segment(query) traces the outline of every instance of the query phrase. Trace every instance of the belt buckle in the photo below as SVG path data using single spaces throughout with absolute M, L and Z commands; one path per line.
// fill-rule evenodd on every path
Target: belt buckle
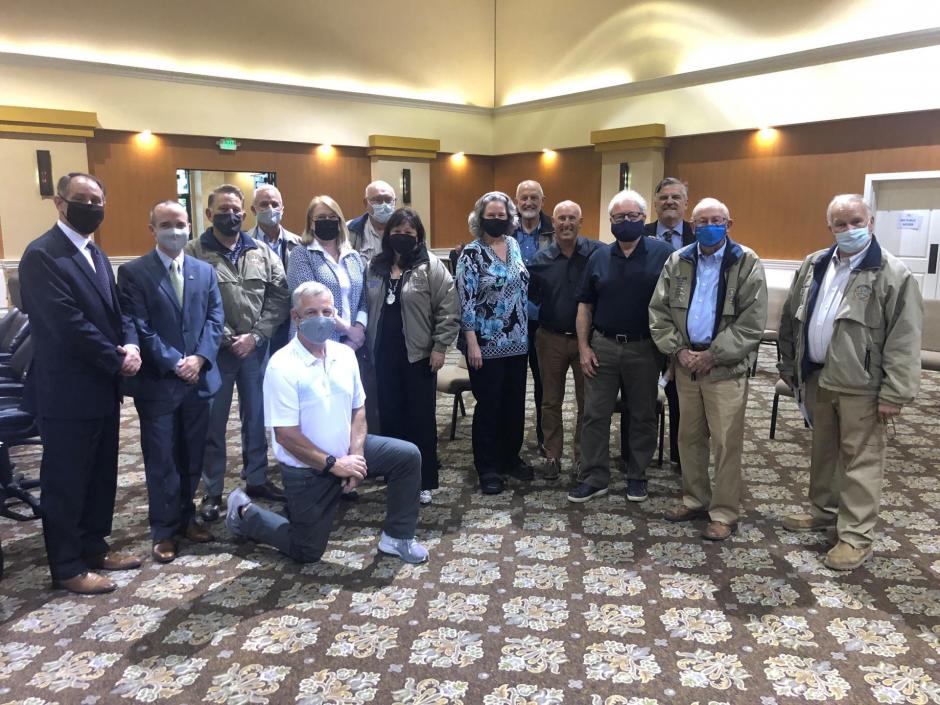
M 622 334 L 616 334 L 615 337 L 616 342 L 622 344 L 630 342 L 628 335 Z

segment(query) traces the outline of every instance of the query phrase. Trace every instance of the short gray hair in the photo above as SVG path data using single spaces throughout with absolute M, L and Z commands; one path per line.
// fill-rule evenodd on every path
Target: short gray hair
M 368 199 L 368 193 L 369 189 L 375 187 L 375 188 L 386 187 L 391 190 L 397 201 L 397 195 L 393 186 L 387 182 L 381 179 L 379 180 L 375 180 L 369 183 L 366 187 L 364 193 L 364 198 Z
M 659 182 L 654 191 L 655 194 L 659 194 L 663 188 L 671 186 L 677 186 L 681 188 L 683 196 L 687 201 L 688 197 L 688 188 L 686 183 L 675 177 L 665 177 Z
M 275 185 L 271 184 L 262 184 L 255 188 L 253 192 L 252 199 L 252 206 L 256 202 L 260 193 L 266 191 L 272 191 L 276 193 L 281 201 L 283 202 L 283 197 L 279 189 Z
M 326 294 L 333 298 L 331 290 L 323 283 L 316 281 L 307 281 L 298 285 L 292 293 L 291 299 L 292 301 L 292 309 L 299 312 L 300 303 L 304 296 L 318 296 Z
M 506 194 L 500 191 L 493 191 L 485 194 L 478 199 L 468 217 L 468 225 L 470 233 L 478 240 L 484 235 L 480 221 L 487 204 L 491 202 L 498 202 L 503 203 L 506 208 L 508 216 L 507 229 L 507 235 L 516 230 L 519 224 L 519 218 L 517 209 L 512 199 Z
M 862 195 L 858 194 L 838 194 L 830 202 L 827 208 L 827 223 L 831 223 L 831 216 L 834 209 L 839 206 L 862 204 L 864 207 L 870 219 L 872 212 L 871 206 L 867 203 Z
M 639 207 L 642 213 L 648 213 L 646 200 L 636 191 L 629 189 L 624 189 L 613 196 L 608 206 L 608 215 L 612 214 L 615 205 L 622 201 L 627 200 L 634 201 Z

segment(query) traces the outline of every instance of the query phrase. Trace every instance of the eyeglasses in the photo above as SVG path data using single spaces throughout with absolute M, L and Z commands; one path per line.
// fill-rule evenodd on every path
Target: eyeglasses
M 716 216 L 708 219 L 696 219 L 693 224 L 697 227 L 712 225 L 720 225 L 725 224 L 728 222 L 727 218 L 720 216 Z
M 314 222 L 319 221 L 323 221 L 327 220 L 338 221 L 339 217 L 334 214 L 330 215 L 319 215 L 314 217 L 313 220 Z
M 369 198 L 368 202 L 373 205 L 382 204 L 393 204 L 396 202 L 396 198 L 393 196 L 374 196 L 376 197 Z
M 645 214 L 641 212 L 628 212 L 626 213 L 621 213 L 611 214 L 610 217 L 611 221 L 616 224 L 624 222 L 625 219 L 634 222 L 645 220 Z

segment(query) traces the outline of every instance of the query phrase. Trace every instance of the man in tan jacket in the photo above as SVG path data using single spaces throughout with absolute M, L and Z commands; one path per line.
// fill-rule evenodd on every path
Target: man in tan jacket
M 650 304 L 650 331 L 660 352 L 674 357 L 680 412 L 678 443 L 682 462 L 683 503 L 665 514 L 667 521 L 680 522 L 706 518 L 710 520 L 701 537 L 717 541 L 729 538 L 736 530 L 740 506 L 743 436 L 748 388 L 747 372 L 752 363 L 766 323 L 767 295 L 764 271 L 756 253 L 732 240 L 727 234 L 733 222 L 727 206 L 714 198 L 705 198 L 694 207 L 691 218 L 697 242 L 672 254 L 664 267 Z M 715 464 L 714 483 L 707 476 L 711 443 L 714 449 Z
M 828 226 L 836 241 L 832 247 L 809 255 L 796 274 L 782 312 L 779 335 L 780 375 L 804 403 L 813 427 L 809 493 L 810 513 L 786 517 L 783 526 L 792 531 L 837 529 L 838 542 L 827 554 L 824 565 L 835 570 L 852 570 L 869 558 L 878 514 L 886 452 L 886 424 L 914 399 L 919 387 L 922 316 L 921 291 L 904 263 L 882 249 L 873 234 L 873 218 L 870 208 L 860 195 L 847 194 L 834 197 L 827 210 Z

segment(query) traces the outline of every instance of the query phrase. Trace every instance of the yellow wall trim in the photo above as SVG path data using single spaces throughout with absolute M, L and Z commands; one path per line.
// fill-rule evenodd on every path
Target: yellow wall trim
M 642 148 L 665 149 L 669 141 L 665 137 L 666 132 L 665 125 L 660 123 L 646 124 L 626 127 L 592 131 L 590 137 L 591 143 L 595 145 L 595 151 L 600 152 Z
M 0 133 L 34 134 L 39 135 L 56 135 L 78 137 L 94 137 L 94 128 L 98 127 L 97 113 L 91 112 L 8 106 L 0 106 Z
M 368 135 L 368 156 L 373 157 L 393 157 L 431 160 L 436 158 L 437 154 L 440 150 L 440 140 L 423 138 L 403 137 L 384 135 Z

